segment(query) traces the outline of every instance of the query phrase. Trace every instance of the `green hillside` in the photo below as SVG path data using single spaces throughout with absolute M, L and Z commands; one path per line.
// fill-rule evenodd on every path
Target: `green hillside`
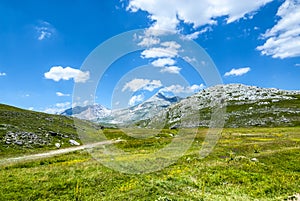
M 17 155 L 34 153 L 57 149 L 54 143 L 59 143 L 62 148 L 72 146 L 68 140 L 80 142 L 75 128 L 87 131 L 92 140 L 101 127 L 89 122 L 79 120 L 75 126 L 72 118 L 58 115 L 52 115 L 20 109 L 5 105 L 0 105 L 0 141 L 1 145 L 0 154 L 0 183 L 6 185 L 0 185 L 0 200 L 143 200 L 167 201 L 184 200 L 201 200 L 205 201 L 224 200 L 243 200 L 247 201 L 256 200 L 270 201 L 281 200 L 293 200 L 293 197 L 300 197 L 300 179 L 300 128 L 297 123 L 298 119 L 299 97 L 295 96 L 292 100 L 282 100 L 265 104 L 240 105 L 236 102 L 227 108 L 228 114 L 236 114 L 236 122 L 240 119 L 258 119 L 264 117 L 263 110 L 273 117 L 283 117 L 296 120 L 272 127 L 268 125 L 258 127 L 254 125 L 247 128 L 227 128 L 223 129 L 222 135 L 210 154 L 205 158 L 200 157 L 199 152 L 209 129 L 205 128 L 193 129 L 181 129 L 187 134 L 197 130 L 193 143 L 183 156 L 169 166 L 158 171 L 145 174 L 125 174 L 109 168 L 98 161 L 85 150 L 76 151 L 51 157 L 28 160 L 13 161 L 6 163 L 4 159 Z M 131 129 L 106 129 L 101 130 L 107 139 L 123 139 L 120 143 L 103 146 L 104 151 L 111 147 L 120 149 L 138 158 L 147 154 L 155 153 L 172 142 L 179 133 L 179 129 L 163 129 L 153 136 L 145 139 L 130 137 L 125 131 L 139 132 L 137 134 L 151 133 L 156 130 L 143 128 L 130 130 Z M 121 161 L 125 166 L 132 162 L 132 157 L 117 157 L 96 152 L 101 148 L 93 148 L 90 153 L 95 152 L 99 158 L 105 161 Z M 258 111 L 252 118 L 247 111 L 252 106 L 251 112 Z M 239 113 L 246 115 L 239 118 Z M 158 160 L 164 160 L 162 155 Z M 281 108 L 279 113 L 277 108 Z
M 60 147 L 68 147 L 72 145 L 69 142 L 70 139 L 80 142 L 72 118 L 58 115 L 53 115 L 37 112 L 25 110 L 10 106 L 6 105 L 0 104 L 0 157 L 7 156 L 11 154 L 22 153 L 36 152 L 45 150 L 56 149 L 55 143 L 59 143 Z

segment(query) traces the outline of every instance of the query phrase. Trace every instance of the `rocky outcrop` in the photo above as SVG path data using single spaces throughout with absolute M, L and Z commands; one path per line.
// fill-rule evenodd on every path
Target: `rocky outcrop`
M 224 117 L 226 127 L 250 127 L 259 126 L 263 127 L 284 126 L 293 126 L 300 125 L 300 91 L 290 91 L 275 89 L 261 88 L 254 86 L 248 86 L 240 84 L 229 84 L 227 85 L 219 85 L 205 89 L 194 95 L 185 99 L 174 105 L 172 105 L 168 108 L 150 119 L 145 125 L 155 125 L 160 122 L 170 128 L 181 126 L 182 127 L 209 127 L 211 122 L 211 115 L 215 108 L 217 108 L 221 106 L 227 108 Z
M 46 137 L 42 137 L 34 133 L 30 132 L 23 132 L 21 131 L 17 132 L 13 132 L 9 131 L 4 137 L 3 139 L 7 145 L 13 145 L 25 146 L 27 147 L 35 145 L 36 146 L 40 146 L 49 145 L 51 141 L 51 139 L 45 136 Z
M 62 144 L 61 141 L 65 141 L 68 140 L 71 145 L 75 145 L 77 146 L 81 144 L 73 139 L 76 139 L 76 137 L 72 135 L 69 136 L 69 135 L 56 132 L 52 131 L 50 131 L 45 134 L 38 133 L 38 134 L 32 132 L 20 131 L 16 132 L 8 131 L 6 135 L 3 138 L 4 143 L 8 146 L 17 145 L 17 146 L 21 146 L 29 148 L 38 147 L 49 146 L 53 146 L 53 144 L 56 148 L 60 148 Z

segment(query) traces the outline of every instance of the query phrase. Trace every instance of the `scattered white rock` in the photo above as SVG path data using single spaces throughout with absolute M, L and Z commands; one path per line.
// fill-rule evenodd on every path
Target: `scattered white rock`
M 300 201 L 300 194 L 299 193 L 291 196 L 290 196 L 286 199 L 283 200 L 292 201 Z
M 251 161 L 254 162 L 258 162 L 260 161 L 256 158 L 251 158 Z
M 70 139 L 69 142 L 71 145 L 79 146 L 80 144 L 80 143 L 74 140 Z
M 60 148 L 61 146 L 61 144 L 59 143 L 55 143 L 56 148 Z
M 266 105 L 270 104 L 270 102 L 259 102 L 258 105 Z

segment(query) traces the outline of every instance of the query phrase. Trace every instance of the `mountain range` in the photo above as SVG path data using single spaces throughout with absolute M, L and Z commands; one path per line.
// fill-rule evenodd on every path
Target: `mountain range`
M 110 110 L 99 104 L 91 105 L 83 107 L 78 106 L 64 111 L 61 115 L 73 116 L 81 119 L 90 120 L 105 125 L 131 126 L 150 127 L 154 125 L 163 124 L 167 127 L 171 128 L 178 127 L 208 127 L 211 121 L 211 117 L 214 107 L 220 106 L 220 100 L 223 106 L 226 110 L 224 117 L 226 127 L 273 126 L 291 126 L 298 125 L 300 121 L 300 91 L 289 91 L 272 88 L 262 88 L 254 86 L 250 86 L 239 84 L 228 84 L 226 85 L 219 85 L 207 88 L 187 98 L 183 98 L 167 95 L 160 91 L 150 98 L 142 103 L 125 109 Z M 190 119 L 182 124 L 183 117 Z
M 99 104 L 90 105 L 82 107 L 83 106 L 77 106 L 73 108 L 70 108 L 61 113 L 61 115 L 71 116 L 86 120 L 88 120 L 100 123 L 107 125 L 107 124 L 114 125 L 112 124 L 123 125 L 129 125 L 134 122 L 149 119 L 161 111 L 167 108 L 171 105 L 179 102 L 182 98 L 175 96 L 171 96 L 163 91 L 158 91 L 157 93 L 145 101 L 140 104 L 123 109 L 116 109 L 112 110 L 105 107 Z
M 300 91 L 288 91 L 276 89 L 270 89 L 238 84 L 231 84 L 227 85 L 220 85 L 207 88 L 189 97 L 182 99 L 175 96 L 169 96 L 159 92 L 144 102 L 135 106 L 124 109 L 110 110 L 98 104 L 82 107 L 77 107 L 71 108 L 63 112 L 62 115 L 54 115 L 22 109 L 6 105 L 0 104 L 0 158 L 8 153 L 22 152 L 33 148 L 42 150 L 47 149 L 55 149 L 58 147 L 64 147 L 73 146 L 71 142 L 80 141 L 76 130 L 89 130 L 90 126 L 98 131 L 104 127 L 116 127 L 169 128 L 192 127 L 209 127 L 211 123 L 211 119 L 215 111 L 222 108 L 221 112 L 219 116 L 225 123 L 224 127 L 279 127 L 300 126 Z M 71 116 L 76 117 L 80 123 L 76 126 L 74 120 Z

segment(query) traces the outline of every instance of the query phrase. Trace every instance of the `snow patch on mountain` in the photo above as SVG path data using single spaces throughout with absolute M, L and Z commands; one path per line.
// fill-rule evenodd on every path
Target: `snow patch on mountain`
M 65 110 L 61 115 L 71 116 L 76 117 L 80 119 L 88 120 L 92 121 L 96 121 L 99 119 L 107 117 L 111 115 L 111 110 L 99 104 L 93 104 L 95 105 L 81 106 L 76 106 L 76 107 Z

